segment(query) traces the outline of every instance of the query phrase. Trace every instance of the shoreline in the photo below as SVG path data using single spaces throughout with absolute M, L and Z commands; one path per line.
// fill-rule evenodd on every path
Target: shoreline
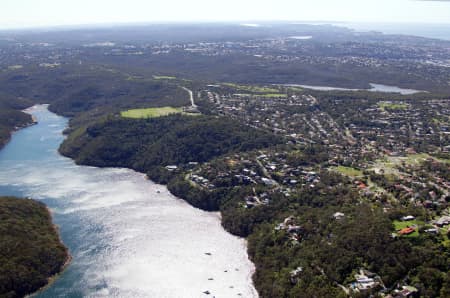
M 1 196 L 1 212 L 6 221 L 2 226 L 5 231 L 4 239 L 5 241 L 5 254 L 2 258 L 2 262 L 6 261 L 6 272 L 10 277 L 10 282 L 3 280 L 2 287 L 0 296 L 5 295 L 12 295 L 15 297 L 31 297 L 42 291 L 48 287 L 61 276 L 71 263 L 72 257 L 67 246 L 63 243 L 58 227 L 53 222 L 52 212 L 43 202 L 23 196 Z M 28 247 L 24 251 L 23 247 Z
M 257 271 L 257 267 L 253 259 L 249 253 L 248 238 L 249 237 L 245 237 L 237 235 L 228 230 L 223 224 L 222 219 L 222 212 L 219 210 L 209 210 L 195 205 L 187 198 L 182 195 L 184 194 L 177 194 L 173 192 L 169 186 L 170 180 L 167 183 L 159 182 L 153 178 L 153 179 L 147 174 L 132 168 L 124 167 L 119 167 L 105 166 L 105 167 L 80 163 L 77 163 L 75 159 L 70 156 L 65 155 L 61 153 L 58 148 L 58 154 L 69 159 L 79 166 L 88 166 L 105 169 L 111 168 L 118 169 L 125 169 L 130 170 L 143 175 L 144 179 L 150 181 L 155 184 L 164 186 L 171 195 L 177 200 L 181 200 L 190 206 L 190 207 L 198 209 L 204 212 L 213 213 L 217 214 L 217 217 L 220 223 L 221 228 L 227 233 L 232 236 L 243 240 L 243 245 L 244 245 L 248 260 L 253 264 L 252 268 L 248 277 L 252 285 L 256 292 L 256 297 L 260 297 L 259 292 L 255 285 L 254 281 L 254 277 Z
M 51 221 L 54 232 L 56 233 L 58 237 L 58 241 L 66 248 L 66 258 L 64 262 L 58 272 L 47 278 L 47 283 L 43 286 L 32 293 L 29 294 L 24 297 L 30 298 L 33 297 L 45 290 L 55 283 L 59 278 L 65 271 L 69 266 L 73 258 L 69 251 L 67 247 L 63 242 L 61 238 L 61 236 L 59 232 L 59 227 L 55 224 L 53 224 L 53 219 L 52 212 L 48 206 L 45 206 Z
M 47 278 L 47 284 L 43 286 L 34 292 L 25 296 L 25 297 L 29 298 L 34 297 L 45 290 L 53 285 L 66 270 L 69 266 L 73 258 L 71 254 L 69 252 L 68 255 L 60 271 L 60 272 L 57 273 Z
M 281 86 L 294 87 L 299 87 L 312 90 L 319 91 L 325 91 L 323 92 L 332 91 L 344 91 L 359 92 L 390 93 L 394 93 L 404 95 L 412 95 L 420 93 L 429 93 L 429 91 L 406 88 L 395 86 L 381 84 L 375 83 L 369 83 L 368 88 L 352 88 L 332 86 L 309 85 L 305 84 L 284 84 Z
M 148 173 L 141 172 L 131 168 L 121 167 L 110 167 L 112 166 L 105 167 L 93 165 L 94 167 L 101 168 L 114 168 L 119 169 L 121 168 L 131 170 L 143 175 L 145 179 L 157 184 L 164 186 L 171 195 L 177 200 L 181 200 L 189 205 L 190 207 L 198 209 L 204 212 L 211 212 L 217 214 L 217 218 L 220 226 L 225 233 L 243 240 L 243 249 L 245 252 L 247 258 L 253 265 L 248 275 L 248 280 L 254 290 L 256 295 L 255 297 L 259 297 L 258 290 L 254 286 L 253 278 L 256 272 L 256 267 L 252 259 L 248 253 L 248 239 L 234 234 L 227 230 L 222 223 L 222 213 L 218 210 L 208 210 L 204 208 L 200 208 L 191 203 L 191 202 L 182 195 L 177 195 L 168 188 L 168 183 L 163 183 L 149 177 Z M 34 292 L 27 295 L 26 297 L 35 297 L 53 285 L 69 266 L 73 259 L 73 257 L 67 249 L 67 256 L 64 263 L 61 267 L 59 272 L 47 278 L 47 284 Z M 77 163 L 73 157 L 62 154 L 59 149 L 57 150 L 59 155 L 69 158 L 73 163 L 82 166 L 93 166 L 91 165 Z M 60 243 L 66 247 L 61 239 L 58 226 L 53 225 L 53 227 L 58 236 Z M 46 209 L 52 219 L 52 212 L 46 205 Z M 38 123 L 37 121 L 26 126 L 28 127 Z M 30 107 L 24 112 L 30 113 Z M 37 120 L 33 115 L 33 121 Z M 26 127 L 21 127 L 19 130 Z
M 27 109 L 32 108 L 30 107 L 21 111 L 24 113 L 26 113 L 30 115 L 32 119 L 32 121 L 27 123 L 22 124 L 24 125 L 14 127 L 14 128 L 9 131 L 9 135 L 5 142 L 0 143 L 0 150 L 1 150 L 11 141 L 13 134 L 21 130 L 35 125 L 39 123 L 38 122 L 36 118 L 32 115 L 26 112 Z
M 222 218 L 222 212 L 219 210 L 210 210 L 196 206 L 181 194 L 177 194 L 173 192 L 168 185 L 170 181 L 166 183 L 159 182 L 149 177 L 149 175 L 145 173 L 132 168 L 125 167 L 101 166 L 85 164 L 81 163 L 77 163 L 75 159 L 70 156 L 65 155 L 61 153 L 58 148 L 58 154 L 62 156 L 70 159 L 75 165 L 80 166 L 85 166 L 98 168 L 105 169 L 126 169 L 142 175 L 143 175 L 143 179 L 147 180 L 157 185 L 160 185 L 165 187 L 169 193 L 171 195 L 177 200 L 181 200 L 187 204 L 191 207 L 202 211 L 203 212 L 212 213 L 216 215 L 219 222 L 221 228 L 228 234 L 239 239 L 243 240 L 242 246 L 244 246 L 247 258 L 251 263 L 253 265 L 247 277 L 256 293 L 256 297 L 260 297 L 260 294 L 258 290 L 255 285 L 254 279 L 257 269 L 257 267 L 253 259 L 249 253 L 248 237 L 239 236 L 231 232 L 223 225 Z M 50 283 L 42 289 L 44 289 L 52 284 Z M 59 275 L 58 273 L 56 279 Z M 60 274 L 64 272 L 62 271 Z
M 25 295 L 25 297 L 33 297 L 39 293 L 43 291 L 53 284 L 64 272 L 70 264 L 73 258 L 69 251 L 67 247 L 62 240 L 61 236 L 59 232 L 59 227 L 53 223 L 53 218 L 52 213 L 48 206 L 45 205 L 51 224 L 55 233 L 58 237 L 58 242 L 66 248 L 66 257 L 64 262 L 58 272 L 53 275 L 48 277 L 46 285 L 45 285 L 33 292 L 29 294 Z M 35 116 L 30 114 L 32 120 L 32 121 L 16 127 L 12 130 L 11 130 L 8 138 L 5 143 L 0 144 L 0 151 L 4 149 L 4 148 L 11 140 L 14 134 L 15 133 L 21 130 L 38 124 L 38 120 Z M 32 106 L 22 111 L 23 112 L 29 114 L 26 111 L 34 106 Z

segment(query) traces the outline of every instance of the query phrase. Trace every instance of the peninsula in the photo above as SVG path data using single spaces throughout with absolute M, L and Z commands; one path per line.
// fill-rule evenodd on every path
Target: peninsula
M 57 231 L 51 220 L 51 214 L 44 204 L 33 200 L 10 197 L 0 197 L 0 265 L 0 296 L 10 298 L 23 297 L 34 292 L 47 285 L 55 275 L 63 271 L 70 261 L 70 256 L 66 247 L 62 244 Z

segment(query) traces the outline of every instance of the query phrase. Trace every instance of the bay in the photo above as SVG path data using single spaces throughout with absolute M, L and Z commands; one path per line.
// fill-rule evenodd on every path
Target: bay
M 0 194 L 30 197 L 45 202 L 52 212 L 54 221 L 59 228 L 62 240 L 69 249 L 73 259 L 66 271 L 50 286 L 34 296 L 39 297 L 234 297 L 239 295 L 243 297 L 257 297 L 251 278 L 255 267 L 248 258 L 245 240 L 228 234 L 220 224 L 220 214 L 202 211 L 194 208 L 169 193 L 166 187 L 149 181 L 144 175 L 128 169 L 116 168 L 99 168 L 75 165 L 73 161 L 58 154 L 57 149 L 64 138 L 62 132 L 67 125 L 67 119 L 49 112 L 46 105 L 38 105 L 27 110 L 38 119 L 39 124 L 16 132 L 11 141 L 0 153 Z

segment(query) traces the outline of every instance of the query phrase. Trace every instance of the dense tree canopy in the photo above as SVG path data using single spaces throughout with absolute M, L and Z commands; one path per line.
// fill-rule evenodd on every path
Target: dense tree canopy
M 68 258 L 68 253 L 66 248 L 61 243 L 57 231 L 51 221 L 51 217 L 45 206 L 41 203 L 28 199 L 21 199 L 9 197 L 0 197 L 0 297 L 6 297 L 11 298 L 18 297 L 22 297 L 35 291 L 47 284 L 49 278 L 59 272 L 60 272 Z
M 143 119 L 117 119 L 113 117 L 89 127 L 82 134 L 75 134 L 64 142 L 60 150 L 63 154 L 72 157 L 79 163 L 100 166 L 117 166 L 130 167 L 146 173 L 156 166 L 178 165 L 193 162 L 204 162 L 221 155 L 235 151 L 244 151 L 264 147 L 281 141 L 280 137 L 245 126 L 224 118 L 197 116 L 190 116 L 172 115 L 166 117 Z

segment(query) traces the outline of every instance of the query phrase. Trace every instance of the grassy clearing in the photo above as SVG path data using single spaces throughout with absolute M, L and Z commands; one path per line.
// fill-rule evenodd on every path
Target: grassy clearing
M 449 229 L 450 225 L 447 225 L 440 229 L 440 232 L 443 238 L 442 243 L 445 247 L 450 247 L 450 240 L 448 236 L 447 235 L 447 230 Z
M 172 114 L 175 114 L 184 113 L 182 109 L 183 108 L 166 107 L 162 107 L 158 108 L 153 108 L 137 109 L 133 109 L 121 112 L 121 116 L 127 118 L 133 118 L 137 119 L 142 118 L 151 118 L 165 116 Z
M 245 97 L 249 97 L 253 96 L 253 94 L 245 93 L 237 93 L 233 94 L 234 96 Z
M 354 177 L 361 177 L 363 176 L 363 172 L 362 171 L 351 167 L 339 166 L 337 167 L 332 167 L 331 169 L 340 173 L 347 176 Z
M 450 159 L 439 158 L 437 157 L 431 157 L 438 161 L 442 163 L 449 164 L 450 166 Z
M 432 122 L 437 125 L 438 125 L 442 122 L 437 118 L 432 118 Z
M 302 92 L 303 90 L 303 88 L 297 87 L 288 87 L 288 90 L 296 92 Z
M 408 164 L 413 165 L 417 165 L 423 163 L 426 159 L 431 158 L 431 156 L 425 153 L 420 153 L 422 154 L 415 154 L 409 155 L 405 158 L 405 162 Z
M 265 98 L 272 98 L 287 97 L 287 95 L 286 94 L 276 93 L 271 93 L 267 94 L 257 95 L 257 96 Z
M 153 78 L 157 80 L 174 80 L 177 78 L 174 76 L 160 76 L 154 75 Z
M 402 221 L 396 220 L 393 222 L 395 230 L 398 231 L 404 228 L 408 227 L 415 226 L 415 231 L 412 233 L 408 235 L 403 236 L 405 237 L 417 237 L 419 236 L 419 232 L 418 231 L 419 227 L 425 223 L 416 220 L 406 221 Z
M 16 70 L 21 69 L 24 67 L 21 65 L 12 65 L 7 67 L 9 68 L 7 69 L 12 70 Z
M 404 103 L 400 103 L 384 102 L 379 102 L 378 105 L 382 110 L 388 109 L 395 110 L 404 110 L 408 109 L 409 105 Z
M 418 154 L 411 154 L 404 157 L 385 156 L 384 159 L 380 159 L 376 161 L 371 169 L 378 173 L 379 173 L 379 170 L 383 170 L 385 175 L 391 175 L 398 176 L 402 174 L 397 167 L 401 165 L 403 162 L 408 165 L 419 165 L 429 158 L 432 158 L 440 162 L 447 163 L 448 161 L 444 159 L 440 159 L 433 157 L 428 154 L 424 153 Z
M 386 176 L 399 176 L 401 175 L 400 171 L 395 167 L 401 163 L 399 162 L 393 161 L 389 158 L 386 157 L 385 159 L 381 159 L 377 160 L 369 170 L 371 170 L 375 171 L 375 173 L 379 174 L 383 174 Z
M 450 160 L 434 157 L 426 153 L 419 153 L 417 154 L 410 154 L 405 157 L 388 157 L 389 162 L 394 166 L 400 165 L 403 161 L 404 162 L 409 165 L 419 165 L 428 159 L 433 159 L 436 161 L 443 163 L 450 163 Z

